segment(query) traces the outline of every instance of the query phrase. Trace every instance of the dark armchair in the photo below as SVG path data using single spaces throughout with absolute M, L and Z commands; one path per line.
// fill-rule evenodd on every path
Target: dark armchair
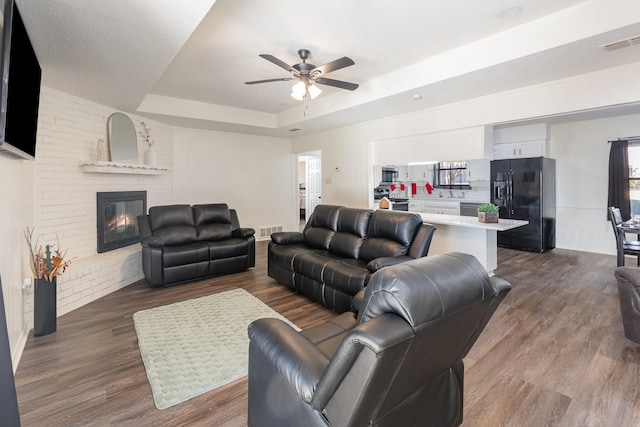
M 347 312 L 324 324 L 301 332 L 276 319 L 260 319 L 249 325 L 249 393 L 248 426 L 403 426 L 420 425 L 455 426 L 462 423 L 463 378 L 464 374 L 463 360 L 511 286 L 499 277 L 491 277 L 475 258 L 468 254 L 452 253 L 426 257 L 385 268 L 374 273 L 365 289 L 359 313 Z
M 640 344 L 640 270 L 636 267 L 628 267 L 622 266 L 615 269 L 614 275 L 617 280 L 618 293 L 621 311 L 621 315 L 625 336 L 636 343 Z

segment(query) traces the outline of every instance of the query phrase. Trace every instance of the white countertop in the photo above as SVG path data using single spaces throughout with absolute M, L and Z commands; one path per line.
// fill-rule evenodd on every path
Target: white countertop
M 477 217 L 461 216 L 441 214 L 418 213 L 426 223 L 447 225 L 500 231 L 504 231 L 526 225 L 530 222 L 522 220 L 499 219 L 499 223 L 484 223 L 479 221 Z

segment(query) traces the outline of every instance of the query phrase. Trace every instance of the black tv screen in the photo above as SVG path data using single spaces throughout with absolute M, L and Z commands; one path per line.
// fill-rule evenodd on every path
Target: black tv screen
M 41 76 L 41 68 L 17 6 L 13 0 L 4 0 L 4 13 L 1 50 L 0 54 L 2 79 L 0 86 L 0 149 L 26 159 L 33 159 L 35 155 Z

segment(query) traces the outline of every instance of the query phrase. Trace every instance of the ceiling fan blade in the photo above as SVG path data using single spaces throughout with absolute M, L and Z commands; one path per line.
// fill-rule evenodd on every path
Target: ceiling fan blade
M 290 72 L 295 73 L 296 71 L 293 67 L 281 60 L 269 54 L 260 54 L 259 56 L 265 59 L 286 70 Z
M 273 82 L 280 81 L 286 81 L 295 80 L 295 78 L 293 77 L 289 77 L 287 78 L 278 78 L 262 80 L 245 82 L 245 84 L 250 85 L 256 84 Z
M 326 85 L 353 91 L 359 87 L 359 85 L 353 83 L 327 78 L 319 77 L 315 79 L 315 83 L 323 85 Z
M 319 71 L 322 74 L 326 74 L 330 72 L 350 66 L 355 64 L 351 58 L 343 57 L 325 64 L 318 67 L 313 70 L 314 74 Z

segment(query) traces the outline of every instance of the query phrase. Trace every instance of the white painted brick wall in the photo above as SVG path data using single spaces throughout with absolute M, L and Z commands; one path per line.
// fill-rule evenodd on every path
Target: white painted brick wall
M 109 116 L 117 110 L 104 106 L 43 86 L 41 94 L 37 149 L 35 164 L 35 190 L 34 213 L 35 234 L 42 243 L 55 243 L 58 237 L 62 249 L 68 250 L 67 256 L 74 258 L 69 269 L 58 281 L 58 312 L 59 316 L 143 278 L 139 244 L 101 254 L 97 254 L 96 209 L 96 193 L 104 191 L 130 191 L 147 190 L 147 207 L 173 203 L 172 185 L 173 179 L 172 170 L 173 131 L 171 127 L 133 114 L 125 113 L 133 120 L 137 132 L 141 129 L 140 121 L 145 121 L 156 144 L 158 166 L 169 168 L 169 172 L 162 175 L 139 175 L 83 173 L 78 165 L 80 161 L 94 160 L 98 139 L 107 140 L 107 123 Z M 26 318 L 33 323 L 33 297 L 29 295 L 26 302 Z M 138 134 L 139 159 L 142 164 L 146 145 Z

